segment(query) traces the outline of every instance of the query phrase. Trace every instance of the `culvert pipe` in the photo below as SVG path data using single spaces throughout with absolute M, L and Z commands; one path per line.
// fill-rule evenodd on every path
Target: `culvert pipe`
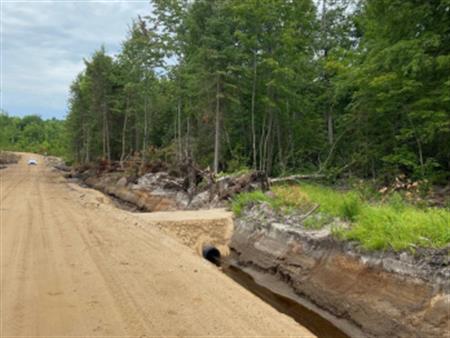
M 207 260 L 218 266 L 220 265 L 220 261 L 221 255 L 220 251 L 214 246 L 209 244 L 205 245 L 204 245 L 202 249 L 202 256 Z

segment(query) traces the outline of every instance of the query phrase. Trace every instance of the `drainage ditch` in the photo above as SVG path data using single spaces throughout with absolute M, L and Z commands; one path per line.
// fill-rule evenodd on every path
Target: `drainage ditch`
M 301 304 L 293 299 L 276 292 L 272 289 L 262 285 L 255 280 L 250 274 L 246 272 L 237 264 L 228 259 L 221 258 L 220 251 L 212 245 L 204 245 L 202 252 L 203 258 L 220 267 L 224 274 L 268 304 L 275 308 L 280 312 L 292 318 L 298 323 L 309 330 L 319 338 L 351 338 L 345 333 L 328 320 L 323 317 L 314 311 Z

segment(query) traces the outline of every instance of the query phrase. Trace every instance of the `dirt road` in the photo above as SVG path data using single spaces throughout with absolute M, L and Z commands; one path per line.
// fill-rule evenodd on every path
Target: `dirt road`
M 1 259 L 1 324 L 1 337 L 94 337 L 213 336 L 241 337 L 246 336 L 282 336 L 311 337 L 310 333 L 289 318 L 279 313 L 226 277 L 212 265 L 198 257 L 195 252 L 152 226 L 153 220 L 117 209 L 103 194 L 68 183 L 56 172 L 45 166 L 41 157 L 38 166 L 26 166 L 27 154 L 20 162 L 0 171 Z

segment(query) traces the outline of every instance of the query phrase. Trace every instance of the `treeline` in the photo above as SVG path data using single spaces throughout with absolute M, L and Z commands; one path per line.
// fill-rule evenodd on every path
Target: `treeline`
M 54 119 L 44 120 L 40 117 L 35 115 L 26 116 L 22 118 L 18 117 L 11 117 L 4 112 L 0 112 L 0 150 L 32 152 L 57 156 L 65 157 L 68 151 L 67 147 L 68 141 L 66 134 L 65 122 L 60 120 Z
M 428 177 L 438 181 L 448 180 L 450 171 L 450 2 L 446 0 L 367 0 L 363 1 L 341 0 L 152 0 L 153 13 L 135 20 L 119 54 L 111 58 L 102 47 L 85 62 L 85 69 L 72 84 L 68 125 L 71 152 L 79 163 L 100 159 L 123 161 L 131 156 L 162 157 L 183 161 L 188 158 L 203 166 L 211 166 L 215 172 L 253 168 L 275 175 L 297 172 L 321 172 L 336 176 L 351 175 L 368 178 L 390 179 L 400 174 L 416 177 Z

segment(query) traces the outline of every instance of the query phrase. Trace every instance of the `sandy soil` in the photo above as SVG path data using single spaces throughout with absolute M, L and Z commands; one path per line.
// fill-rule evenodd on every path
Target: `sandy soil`
M 26 166 L 27 154 L 20 162 L 0 171 L 1 260 L 0 319 L 0 337 L 22 336 L 45 337 L 95 337 L 218 336 L 238 337 L 249 336 L 281 336 L 312 337 L 310 333 L 289 318 L 281 314 L 236 284 L 211 264 L 201 259 L 194 250 L 181 244 L 152 225 L 158 221 L 157 216 L 136 215 L 116 208 L 103 194 L 68 183 L 56 172 L 45 166 L 42 158 L 38 157 L 39 166 Z M 162 215 L 161 219 L 179 216 Z M 206 217 L 215 218 L 210 213 Z
M 229 247 L 228 245 L 233 233 L 233 213 L 223 209 L 208 209 L 210 210 L 182 211 L 172 212 L 174 211 L 146 213 L 137 214 L 138 217 L 150 222 L 164 232 L 175 238 L 185 245 L 191 248 L 201 255 L 204 244 L 213 245 L 219 249 L 223 257 L 229 255 Z

